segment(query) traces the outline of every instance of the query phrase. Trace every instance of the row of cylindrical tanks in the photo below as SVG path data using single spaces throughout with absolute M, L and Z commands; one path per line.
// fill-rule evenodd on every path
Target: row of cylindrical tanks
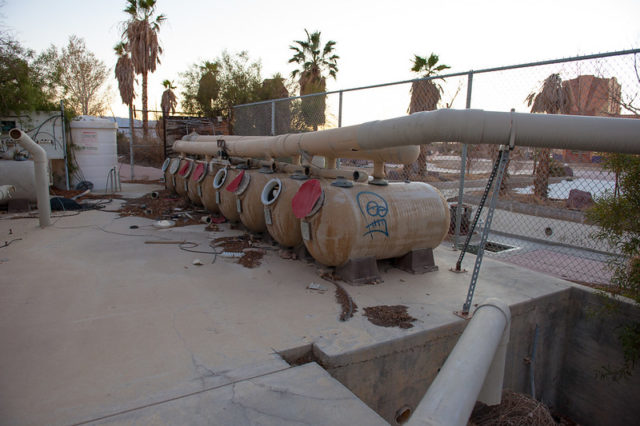
M 212 213 L 219 213 L 232 222 L 241 222 L 249 231 L 257 233 L 268 232 L 275 241 L 285 247 L 296 247 L 303 244 L 314 259 L 327 266 L 341 266 L 352 260 L 367 258 L 383 259 L 400 257 L 414 250 L 435 248 L 444 239 L 449 229 L 450 217 L 448 204 L 440 192 L 429 184 L 418 182 L 406 182 L 374 184 L 365 172 L 336 169 L 319 169 L 312 166 L 297 166 L 289 164 L 263 161 L 256 164 L 246 159 L 215 159 L 207 161 L 197 160 L 183 156 L 166 159 L 162 168 L 167 189 L 185 197 Z

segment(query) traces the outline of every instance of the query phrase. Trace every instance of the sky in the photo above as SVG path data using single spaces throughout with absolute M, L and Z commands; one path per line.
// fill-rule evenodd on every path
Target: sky
M 586 54 L 635 48 L 640 46 L 640 0 L 579 1 L 567 0 L 430 1 L 326 0 L 322 2 L 279 0 L 157 0 L 157 10 L 168 17 L 159 34 L 164 53 L 157 70 L 149 79 L 149 109 L 159 109 L 163 80 L 168 79 L 178 83 L 178 99 L 181 88 L 179 73 L 185 71 L 191 64 L 217 58 L 224 49 L 232 53 L 246 50 L 252 59 L 261 61 L 264 79 L 278 72 L 288 77 L 295 64 L 288 64 L 293 40 L 304 38 L 304 30 L 321 30 L 323 43 L 335 39 L 339 70 L 337 79 L 328 81 L 328 91 L 415 78 L 410 70 L 413 54 L 427 56 L 432 52 L 439 54 L 441 61 L 451 66 L 453 72 Z M 84 38 L 88 47 L 113 70 L 116 60 L 113 47 L 121 38 L 121 22 L 126 19 L 124 0 L 0 0 L 3 25 L 25 46 L 39 52 L 51 45 L 64 46 L 72 33 Z M 118 100 L 116 80 L 112 78 L 112 112 L 118 116 L 127 116 L 127 108 Z M 351 121 L 361 118 L 352 112 Z

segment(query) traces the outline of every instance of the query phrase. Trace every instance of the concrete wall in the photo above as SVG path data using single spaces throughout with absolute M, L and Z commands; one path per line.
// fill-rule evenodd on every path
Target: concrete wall
M 603 307 L 603 297 L 595 293 L 574 288 L 572 292 L 572 317 L 571 326 L 568 333 L 567 344 L 557 399 L 558 410 L 567 414 L 578 423 L 586 425 L 625 425 L 638 424 L 640 417 L 640 368 L 636 367 L 631 378 L 615 382 L 610 379 L 599 379 L 597 372 L 603 365 L 622 365 L 623 358 L 617 336 L 621 324 L 631 321 L 640 321 L 640 308 L 627 303 L 619 303 L 616 310 L 607 314 L 597 314 Z
M 536 397 L 555 410 L 584 425 L 606 425 L 635 424 L 640 415 L 640 368 L 629 382 L 617 383 L 596 379 L 595 371 L 609 361 L 621 361 L 621 356 L 614 330 L 622 318 L 640 318 L 640 309 L 625 304 L 613 320 L 594 317 L 588 313 L 600 307 L 602 302 L 593 292 L 576 288 L 569 288 L 550 295 L 511 306 L 512 318 L 509 349 L 507 355 L 504 388 L 530 394 L 531 386 L 530 377 L 531 359 L 535 359 L 534 370 Z M 464 329 L 466 323 L 461 320 L 436 329 L 414 333 L 402 339 L 331 357 L 314 347 L 314 356 L 333 376 L 390 423 L 395 424 L 396 415 L 405 407 L 414 410 Z M 535 357 L 532 353 L 536 324 L 539 328 Z
M 420 401 L 464 329 L 465 321 L 461 319 L 458 322 L 432 330 L 422 331 L 388 343 L 376 345 L 365 349 L 329 358 L 314 348 L 315 355 L 330 374 L 349 389 L 371 408 L 391 424 L 396 424 L 396 416 L 407 406 L 413 411 Z

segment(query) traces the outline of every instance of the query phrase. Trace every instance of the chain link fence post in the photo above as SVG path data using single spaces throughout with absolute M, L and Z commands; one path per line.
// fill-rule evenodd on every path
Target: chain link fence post
M 458 196 L 458 201 L 456 211 L 456 219 L 453 249 L 457 251 L 458 247 L 460 234 L 462 216 L 465 173 L 465 170 L 467 158 L 467 144 L 463 144 L 461 149 L 460 178 Z M 471 105 L 473 75 L 473 71 L 468 72 L 467 86 L 466 109 L 470 109 Z
M 271 101 L 271 134 L 272 136 L 276 135 L 276 114 L 275 101 Z

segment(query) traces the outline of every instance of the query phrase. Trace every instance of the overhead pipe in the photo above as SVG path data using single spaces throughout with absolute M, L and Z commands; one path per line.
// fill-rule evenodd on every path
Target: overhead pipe
M 309 167 L 304 170 L 307 176 L 324 178 L 327 179 L 333 179 L 342 178 L 356 182 L 367 182 L 369 175 L 365 172 L 361 170 L 334 169 L 330 169 L 313 167 Z
M 408 424 L 414 426 L 434 425 L 461 426 L 466 425 L 476 402 L 480 401 L 490 405 L 498 405 L 501 401 L 506 354 L 510 330 L 510 310 L 507 304 L 498 299 L 489 298 L 475 310 L 472 318 L 423 398 L 417 407 Z
M 276 172 L 291 174 L 298 173 L 308 176 L 319 177 L 329 179 L 335 179 L 340 177 L 353 180 L 355 182 L 367 182 L 369 176 L 367 172 L 359 169 L 353 170 L 341 169 L 323 168 L 307 165 L 298 165 L 282 162 L 276 162 L 269 160 L 264 160 L 255 163 L 261 167 L 267 167 Z
M 264 156 L 279 157 L 297 154 L 303 151 L 317 155 L 333 155 L 339 157 L 349 153 L 361 154 L 379 149 L 424 144 L 434 142 L 460 142 L 466 144 L 505 144 L 513 134 L 515 145 L 539 148 L 559 148 L 577 150 L 640 154 L 640 120 L 603 117 L 487 111 L 475 109 L 440 109 L 440 110 L 420 112 L 405 116 L 315 132 L 265 137 L 245 137 L 211 136 L 194 138 L 199 142 L 203 138 L 239 142 L 227 145 L 229 154 L 243 156 Z
M 37 204 L 39 215 L 39 223 L 42 228 L 51 225 L 50 218 L 51 211 L 49 193 L 49 182 L 47 170 L 48 164 L 47 155 L 45 150 L 35 142 L 25 133 L 18 129 L 11 129 L 9 135 L 25 149 L 31 154 L 34 162 L 34 170 L 36 190 Z
M 433 142 L 460 142 L 466 144 L 506 144 L 513 133 L 515 145 L 538 148 L 562 148 L 562 149 L 640 154 L 640 120 L 603 117 L 487 111 L 470 109 L 460 110 L 443 109 L 435 111 L 420 112 L 407 116 L 365 123 L 358 126 L 357 135 L 343 142 L 337 149 L 344 149 L 353 146 L 371 150 L 384 147 L 423 144 Z
M 356 134 L 349 133 L 345 136 L 335 131 L 349 128 L 340 128 L 306 133 L 259 137 L 255 136 L 216 136 L 192 134 L 174 142 L 173 151 L 201 155 L 215 155 L 223 148 L 211 142 L 224 143 L 224 148 L 228 155 L 232 156 L 262 158 L 271 158 L 299 156 L 303 152 L 316 156 L 323 156 L 329 158 L 339 158 L 362 159 L 400 164 L 409 164 L 415 161 L 419 155 L 419 146 L 407 146 L 370 150 L 351 145 L 341 150 L 335 149 L 335 145 L 341 141 L 334 142 L 335 136 L 342 137 L 351 137 Z M 349 126 L 353 130 L 358 126 Z

